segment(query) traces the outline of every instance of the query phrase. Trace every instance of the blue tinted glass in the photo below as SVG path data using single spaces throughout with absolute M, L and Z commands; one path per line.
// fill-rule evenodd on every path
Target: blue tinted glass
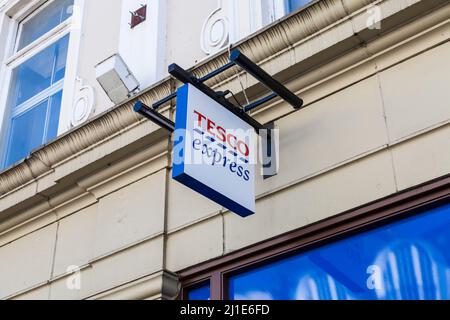
M 345 239 L 302 254 L 297 255 L 232 277 L 229 284 L 230 299 L 256 299 L 269 300 L 274 299 L 297 300 L 333 300 L 354 299 L 373 300 L 377 299 L 386 300 L 400 299 L 405 300 L 417 300 L 450 299 L 450 204 L 423 214 Z
M 210 285 L 208 282 L 208 284 L 189 290 L 188 295 L 188 299 L 191 300 L 210 300 Z
M 15 107 L 26 101 L 50 86 L 51 85 L 64 77 L 68 42 L 69 36 L 66 36 L 57 42 L 48 47 L 25 62 L 15 69 L 13 73 L 12 93 L 11 102 L 13 107 Z
M 66 67 L 67 54 L 69 41 L 69 36 L 65 36 L 67 37 L 62 38 L 57 44 L 55 48 L 55 65 L 53 78 L 52 83 L 55 83 L 64 78 Z
M 46 138 L 44 142 L 45 143 L 55 138 L 57 135 L 59 123 L 60 110 L 61 104 L 62 95 L 62 91 L 61 91 L 51 97 L 50 100 L 50 110 L 49 119 Z
M 52 29 L 71 16 L 73 11 L 73 4 L 74 0 L 54 0 L 47 6 L 37 13 L 30 19 L 23 23 L 18 49 L 20 50 Z
M 287 0 L 287 12 L 292 12 L 302 7 L 313 1 L 311 0 Z
M 16 68 L 13 73 L 13 93 L 12 102 L 14 107 L 24 102 L 50 86 L 52 77 L 54 53 L 54 46 L 50 46 Z
M 6 167 L 26 157 L 30 151 L 38 147 L 42 144 L 48 103 L 48 99 L 47 99 L 23 114 L 12 119 L 10 136 L 6 163 Z

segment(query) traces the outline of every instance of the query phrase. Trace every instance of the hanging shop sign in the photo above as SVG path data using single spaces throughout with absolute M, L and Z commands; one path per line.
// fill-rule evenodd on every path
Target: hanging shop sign
M 208 96 L 190 84 L 186 84 L 177 91 L 177 110 L 175 126 L 173 168 L 173 179 L 185 185 L 239 215 L 245 217 L 255 213 L 255 181 L 256 137 L 254 128 Z
M 137 100 L 134 110 L 166 130 L 174 133 L 173 179 L 183 184 L 242 217 L 246 217 L 255 213 L 255 166 L 257 158 L 257 133 L 260 137 L 262 154 L 268 155 L 269 164 L 275 163 L 276 156 L 272 138 L 273 125 L 260 123 L 247 113 L 279 96 L 297 110 L 303 107 L 303 101 L 238 50 L 234 49 L 230 56 L 230 62 L 199 79 L 188 71 L 175 64 L 169 66 L 169 74 L 184 84 L 174 93 L 154 103 L 151 108 Z M 245 70 L 273 93 L 243 107 L 236 106 L 225 98 L 231 91 L 217 92 L 204 83 L 236 65 Z M 177 98 L 175 123 L 158 112 L 159 107 Z M 265 163 L 262 167 L 263 178 L 268 178 L 276 174 L 268 169 Z

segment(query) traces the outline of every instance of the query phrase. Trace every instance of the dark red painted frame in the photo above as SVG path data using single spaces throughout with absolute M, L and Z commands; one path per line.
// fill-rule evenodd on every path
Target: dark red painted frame
M 224 300 L 228 298 L 227 282 L 228 277 L 237 271 L 241 272 L 278 258 L 309 250 L 315 247 L 331 241 L 335 241 L 343 237 L 388 223 L 398 219 L 402 219 L 430 208 L 450 201 L 450 174 L 410 189 L 371 203 L 290 232 L 234 252 L 222 257 L 179 271 L 182 288 L 179 299 L 187 299 L 188 290 L 194 286 L 210 279 L 211 295 L 211 300 Z

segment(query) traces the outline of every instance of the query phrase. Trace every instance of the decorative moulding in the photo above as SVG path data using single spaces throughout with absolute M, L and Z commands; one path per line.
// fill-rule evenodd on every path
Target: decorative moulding
M 180 290 L 180 284 L 178 280 L 178 276 L 170 271 L 163 270 L 156 273 L 137 280 L 127 284 L 125 284 L 111 290 L 88 297 L 87 300 L 141 300 L 145 299 L 156 300 L 172 300 L 176 298 Z
M 93 87 L 91 86 L 84 85 L 83 80 L 77 77 L 76 82 L 75 98 L 71 118 L 71 126 L 75 127 L 85 122 L 94 114 L 95 110 L 95 92 Z
M 228 44 L 229 40 L 229 22 L 224 9 L 223 6 L 222 0 L 218 0 L 218 6 L 208 17 L 204 23 L 202 28 L 201 35 L 201 48 L 207 55 L 213 54 Z

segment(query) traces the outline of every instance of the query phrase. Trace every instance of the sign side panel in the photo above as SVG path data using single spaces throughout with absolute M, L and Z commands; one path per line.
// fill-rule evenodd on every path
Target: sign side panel
M 175 127 L 174 137 L 173 168 L 172 176 L 175 181 L 177 177 L 185 173 L 185 162 L 184 157 L 186 153 L 187 149 L 186 133 L 187 123 L 188 94 L 189 87 L 188 85 L 184 85 L 177 90 L 176 120 Z
M 239 204 L 211 188 L 199 181 L 193 178 L 187 174 L 182 174 L 173 179 L 177 181 L 197 192 L 201 194 L 207 198 L 219 204 L 242 217 L 247 217 L 254 214 L 254 212 Z

